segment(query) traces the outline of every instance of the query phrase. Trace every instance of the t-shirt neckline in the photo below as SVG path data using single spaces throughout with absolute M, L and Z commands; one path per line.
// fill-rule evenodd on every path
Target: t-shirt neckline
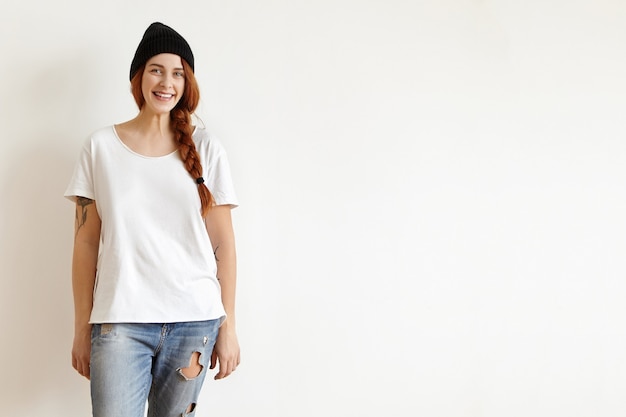
M 119 144 L 129 152 L 134 155 L 146 159 L 152 159 L 156 160 L 170 157 L 178 153 L 178 148 L 168 154 L 157 156 L 150 156 L 139 153 L 135 151 L 125 144 L 118 134 L 117 130 L 114 124 L 110 126 L 116 139 Z M 195 133 L 198 126 L 194 126 L 194 129 L 192 133 L 192 137 Z

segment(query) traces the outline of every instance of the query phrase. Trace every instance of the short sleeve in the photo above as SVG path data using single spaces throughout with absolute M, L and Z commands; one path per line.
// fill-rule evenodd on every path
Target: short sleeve
M 202 141 L 200 147 L 205 148 L 201 155 L 204 154 L 204 160 L 202 163 L 204 172 L 203 175 L 206 185 L 215 199 L 216 205 L 230 205 L 232 209 L 238 206 L 238 201 L 233 183 L 231 174 L 230 165 L 225 150 L 220 141 L 215 137 L 206 138 L 206 142 Z
M 73 201 L 79 196 L 95 200 L 94 184 L 93 179 L 93 166 L 91 144 L 91 138 L 85 142 L 81 151 L 72 176 L 64 194 L 65 197 Z

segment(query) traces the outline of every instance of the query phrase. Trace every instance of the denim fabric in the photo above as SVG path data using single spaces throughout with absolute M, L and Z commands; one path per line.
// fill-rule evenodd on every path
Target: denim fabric
M 92 330 L 92 346 L 90 368 L 93 417 L 144 417 L 146 401 L 148 401 L 148 417 L 168 417 L 193 416 L 200 390 L 210 364 L 210 357 L 219 329 L 220 319 L 207 321 L 158 324 L 134 323 L 94 324 Z M 192 373 L 187 368 L 194 362 L 199 353 L 198 361 L 202 367 L 200 374 Z

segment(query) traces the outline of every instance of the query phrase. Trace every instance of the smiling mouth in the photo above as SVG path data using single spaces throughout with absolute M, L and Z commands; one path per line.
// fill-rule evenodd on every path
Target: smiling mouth
M 173 94 L 162 93 L 158 92 L 154 92 L 153 94 L 159 98 L 166 100 L 168 100 L 172 98 L 173 96 Z

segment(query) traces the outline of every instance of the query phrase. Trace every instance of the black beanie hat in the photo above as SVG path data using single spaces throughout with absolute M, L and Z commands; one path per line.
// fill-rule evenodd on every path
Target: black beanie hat
M 188 63 L 193 71 L 194 69 L 194 57 L 190 47 L 186 40 L 172 28 L 159 22 L 155 22 L 150 25 L 145 32 L 134 55 L 130 70 L 130 78 L 131 80 L 140 67 L 146 63 L 153 56 L 163 53 L 170 53 L 178 55 Z

